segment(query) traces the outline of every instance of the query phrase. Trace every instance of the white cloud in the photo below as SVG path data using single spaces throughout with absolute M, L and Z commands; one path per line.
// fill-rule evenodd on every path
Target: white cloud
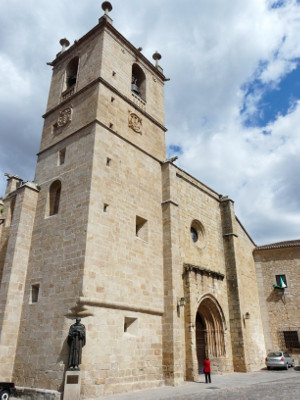
M 0 54 L 0 85 L 1 89 L 0 94 L 0 104 L 9 103 L 13 103 L 19 100 L 24 96 L 28 96 L 31 90 L 31 86 L 29 81 L 30 75 L 16 64 L 4 54 Z

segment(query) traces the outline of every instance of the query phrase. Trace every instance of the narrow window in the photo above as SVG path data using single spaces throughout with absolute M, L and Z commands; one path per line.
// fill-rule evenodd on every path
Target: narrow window
M 15 207 L 16 199 L 16 197 L 15 197 L 11 200 L 10 205 L 10 219 L 12 222 Z
M 149 240 L 148 239 L 148 221 L 143 218 L 139 216 L 136 216 L 136 236 L 145 241 Z
M 73 58 L 68 64 L 66 69 L 65 82 L 65 90 L 67 90 L 69 89 L 76 84 L 77 80 L 78 70 L 79 58 L 77 57 Z
M 108 208 L 108 204 L 104 203 L 103 208 L 103 212 L 107 212 Z
M 31 303 L 36 303 L 38 302 L 39 292 L 40 285 L 39 284 L 35 284 L 31 286 Z
M 61 188 L 61 182 L 58 180 L 51 184 L 49 192 L 49 217 L 58 213 L 60 200 Z
M 107 157 L 106 162 L 106 166 L 110 166 L 111 160 L 112 159 Z
M 133 335 L 137 335 L 138 331 L 138 322 L 137 318 L 129 317 L 125 317 L 124 320 L 124 333 L 128 333 Z
M 143 71 L 137 64 L 132 64 L 132 68 L 131 89 L 135 94 L 139 96 L 144 100 L 146 100 L 146 77 Z
M 61 150 L 60 149 L 58 156 L 58 165 L 63 165 L 65 162 L 65 158 L 66 150 L 65 148 Z

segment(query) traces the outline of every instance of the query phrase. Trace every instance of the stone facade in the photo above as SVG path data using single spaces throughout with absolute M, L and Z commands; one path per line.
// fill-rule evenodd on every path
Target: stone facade
M 267 297 L 268 283 L 262 270 L 261 254 L 235 215 L 233 201 L 220 195 L 166 159 L 163 91 L 165 79 L 160 65 L 154 66 L 113 27 L 109 16 L 103 15 L 98 25 L 68 49 L 59 53 L 52 63 L 53 73 L 34 183 L 23 183 L 19 177 L 9 175 L 1 219 L 0 266 L 0 380 L 12 380 L 27 393 L 35 393 L 33 398 L 44 398 L 46 392 L 58 398 L 63 391 L 68 356 L 67 333 L 73 319 L 79 316 L 86 327 L 87 343 L 83 350 L 81 370 L 81 389 L 82 399 L 165 384 L 178 385 L 184 381 L 197 379 L 206 354 L 212 359 L 213 373 L 256 370 L 264 365 L 265 343 L 276 340 L 268 334 L 277 318 Z M 300 253 L 295 254 L 295 263 L 289 263 L 289 280 L 299 279 L 296 273 Z M 295 293 L 289 307 L 297 313 L 299 302 Z M 274 316 L 267 323 L 265 315 L 273 312 Z M 252 252 L 256 254 L 257 270 Z M 279 251 L 276 261 L 283 257 Z
M 297 360 L 300 353 L 300 252 L 300 240 L 270 244 L 256 248 L 254 254 L 257 272 L 260 301 L 266 350 L 278 349 L 282 348 L 286 349 L 293 354 L 294 358 Z M 276 276 L 282 276 L 283 274 L 286 279 L 286 288 L 279 288 L 276 281 Z

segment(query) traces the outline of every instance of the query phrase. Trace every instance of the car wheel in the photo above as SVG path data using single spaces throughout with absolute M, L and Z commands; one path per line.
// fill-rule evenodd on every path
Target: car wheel
M 269 366 L 267 366 L 267 369 L 270 370 L 272 368 Z
M 0 400 L 8 400 L 10 396 L 9 392 L 7 391 L 2 391 L 0 394 Z

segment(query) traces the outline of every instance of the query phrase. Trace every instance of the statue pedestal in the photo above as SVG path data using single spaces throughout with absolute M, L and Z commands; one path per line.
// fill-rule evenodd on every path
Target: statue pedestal
M 63 400 L 80 400 L 81 379 L 81 371 L 79 370 L 67 370 L 65 376 L 64 391 Z

